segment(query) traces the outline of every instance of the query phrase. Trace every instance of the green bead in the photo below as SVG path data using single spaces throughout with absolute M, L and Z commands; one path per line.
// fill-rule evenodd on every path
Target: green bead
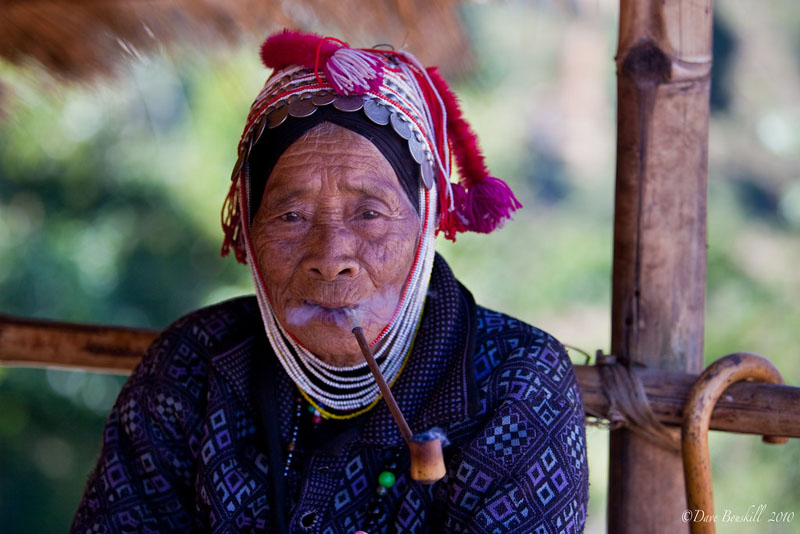
M 379 474 L 378 481 L 380 485 L 387 488 L 391 488 L 395 484 L 396 478 L 392 472 L 388 471 L 384 471 Z
M 308 411 L 313 414 L 316 410 L 316 409 L 313 405 L 309 404 L 308 407 Z

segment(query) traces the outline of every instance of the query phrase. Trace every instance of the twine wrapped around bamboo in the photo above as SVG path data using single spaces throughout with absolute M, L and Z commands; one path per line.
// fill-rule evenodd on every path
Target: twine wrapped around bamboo
M 617 362 L 615 357 L 607 355 L 598 355 L 597 364 L 602 382 L 603 390 L 609 401 L 608 409 L 605 415 L 609 422 L 609 428 L 613 430 L 623 428 L 627 428 L 668 451 L 680 451 L 680 442 L 673 432 L 660 422 L 649 404 L 644 386 L 640 378 L 628 367 L 624 366 Z M 586 411 L 587 415 L 593 415 L 587 406 Z

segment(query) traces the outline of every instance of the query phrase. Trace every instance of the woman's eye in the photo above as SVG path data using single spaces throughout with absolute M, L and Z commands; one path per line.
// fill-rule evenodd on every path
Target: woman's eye
M 296 212 L 288 212 L 280 216 L 280 219 L 285 222 L 294 222 L 299 220 L 300 219 L 300 215 Z
M 369 220 L 378 218 L 380 215 L 377 211 L 371 210 L 366 210 L 361 214 L 361 218 Z

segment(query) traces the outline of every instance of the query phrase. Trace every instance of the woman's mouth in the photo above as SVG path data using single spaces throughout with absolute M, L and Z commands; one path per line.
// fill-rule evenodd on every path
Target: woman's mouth
M 305 300 L 299 305 L 288 309 L 286 315 L 286 319 L 289 324 L 296 326 L 304 326 L 311 322 L 325 325 L 341 327 L 349 330 L 349 318 L 353 311 L 358 308 L 358 304 L 348 304 L 328 303 L 323 304 Z

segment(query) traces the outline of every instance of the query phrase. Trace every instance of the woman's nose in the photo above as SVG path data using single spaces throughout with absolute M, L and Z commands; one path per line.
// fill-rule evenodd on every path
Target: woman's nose
M 358 274 L 360 267 L 355 255 L 357 247 L 357 239 L 352 232 L 341 226 L 327 225 L 319 225 L 310 232 L 307 248 L 307 254 L 304 260 L 304 268 L 313 276 L 324 281 L 331 281 L 341 278 L 350 278 Z

